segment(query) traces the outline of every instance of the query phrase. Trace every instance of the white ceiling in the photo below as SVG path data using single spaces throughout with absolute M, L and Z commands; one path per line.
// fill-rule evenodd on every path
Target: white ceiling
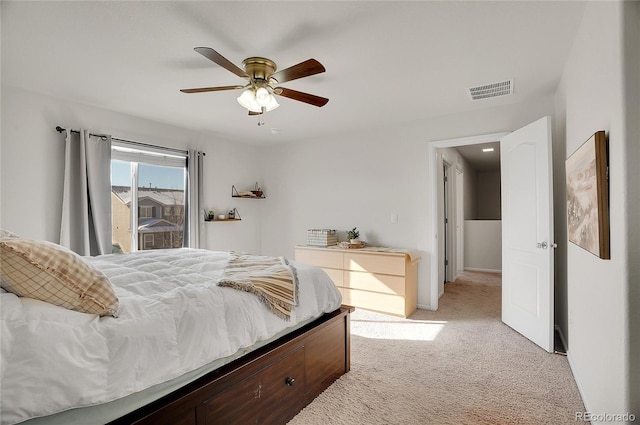
M 321 137 L 499 105 L 516 103 L 555 91 L 584 8 L 584 2 L 499 2 L 297 1 L 225 2 L 211 1 L 189 2 L 124 1 L 18 2 L 1 1 L 2 83 L 70 100 L 257 145 Z M 236 103 L 237 91 L 183 94 L 181 88 L 241 84 L 245 81 L 193 51 L 198 46 L 212 47 L 239 67 L 247 56 L 269 57 L 282 69 L 313 57 L 325 66 L 328 72 L 287 83 L 282 86 L 330 98 L 322 109 L 279 96 L 280 108 L 266 114 L 263 128 Z M 478 101 L 470 100 L 467 88 L 513 78 L 514 95 Z
M 476 171 L 487 172 L 500 172 L 500 142 L 491 142 L 489 143 L 484 143 L 471 145 L 461 146 L 455 148 L 458 152 Z M 483 149 L 493 149 L 493 151 L 484 152 Z

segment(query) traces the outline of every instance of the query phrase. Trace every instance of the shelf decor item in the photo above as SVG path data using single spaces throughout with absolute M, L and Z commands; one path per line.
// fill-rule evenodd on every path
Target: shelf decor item
M 254 188 L 254 190 L 238 191 L 234 185 L 232 185 L 232 197 L 237 198 L 260 199 L 265 199 L 264 191 L 259 187 L 256 181 Z
M 330 229 L 307 229 L 307 245 L 314 246 L 319 246 L 323 247 L 336 245 L 338 244 L 337 231 Z
M 594 134 L 570 156 L 566 161 L 568 240 L 602 259 L 610 259 L 609 222 L 608 181 L 607 141 L 605 131 L 599 131 Z
M 263 192 L 261 188 L 259 187 L 257 181 L 255 184 L 255 190 L 251 191 L 253 195 L 254 195 L 259 198 L 262 198 L 263 196 Z
M 237 209 L 235 208 L 229 210 L 227 214 L 214 214 L 212 217 L 206 214 L 205 221 L 208 222 L 219 222 L 238 221 L 242 220 L 240 215 Z
M 363 248 L 367 245 L 364 241 L 360 241 L 358 240 L 357 242 L 353 243 L 349 241 L 342 242 L 339 244 L 341 248 L 348 249 L 356 249 Z
M 360 235 L 360 233 L 357 229 L 357 227 L 355 227 L 351 230 L 347 231 L 347 237 L 349 240 L 351 244 L 358 244 L 358 239 Z

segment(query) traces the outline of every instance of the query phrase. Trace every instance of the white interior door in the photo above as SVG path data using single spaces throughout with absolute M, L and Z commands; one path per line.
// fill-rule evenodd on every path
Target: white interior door
M 502 224 L 503 228 L 502 277 L 502 321 L 547 351 L 553 352 L 553 275 L 553 220 L 551 142 L 551 120 L 547 116 L 501 138 Z

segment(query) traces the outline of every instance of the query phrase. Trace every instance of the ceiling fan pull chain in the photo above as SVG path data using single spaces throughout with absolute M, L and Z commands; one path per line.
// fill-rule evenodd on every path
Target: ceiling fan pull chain
M 264 126 L 264 115 L 266 114 L 267 110 L 265 106 L 263 106 L 261 107 L 262 111 L 261 114 L 258 115 L 258 126 Z

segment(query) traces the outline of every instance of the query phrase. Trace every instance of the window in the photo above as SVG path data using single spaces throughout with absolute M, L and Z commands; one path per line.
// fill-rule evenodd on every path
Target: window
M 139 209 L 139 218 L 149 218 L 153 217 L 153 207 L 151 206 L 140 206 Z
M 154 234 L 150 233 L 146 234 L 143 234 L 144 243 L 143 247 L 145 247 L 142 249 L 153 249 L 154 247 Z
M 113 240 L 124 253 L 139 250 L 175 248 L 182 247 L 184 243 L 185 220 L 186 168 L 186 152 L 176 152 L 160 148 L 149 147 L 139 148 L 132 145 L 113 142 L 111 167 L 112 175 L 112 212 Z

